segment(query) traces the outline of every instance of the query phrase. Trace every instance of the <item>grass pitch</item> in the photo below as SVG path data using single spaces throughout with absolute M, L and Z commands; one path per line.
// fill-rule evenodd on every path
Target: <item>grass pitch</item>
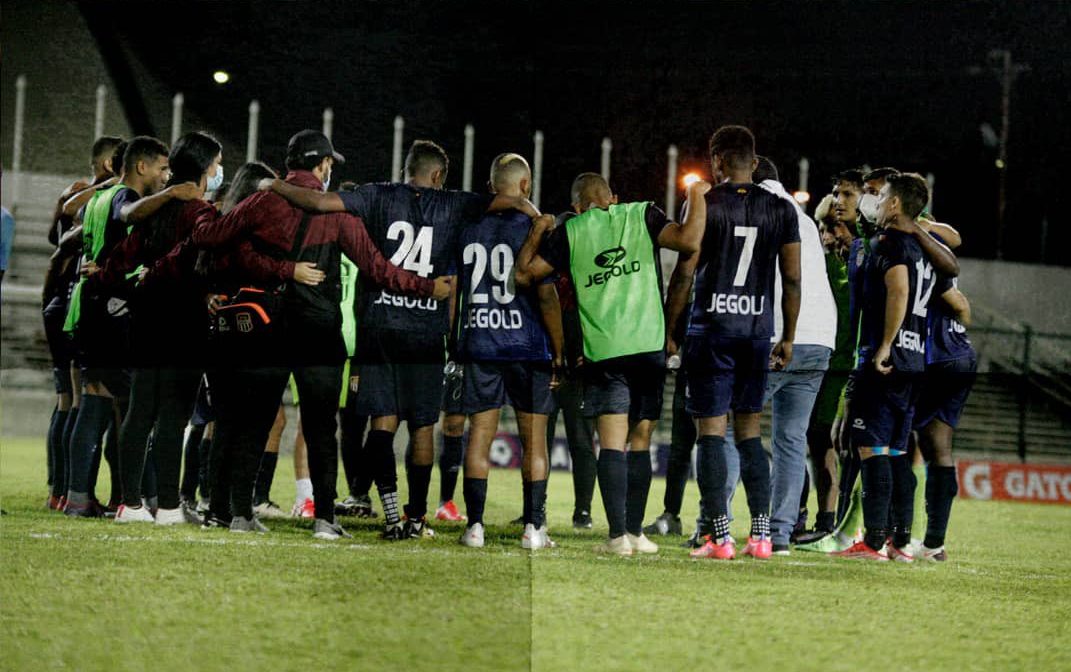
M 675 539 L 658 539 L 664 550 L 656 557 L 606 558 L 593 555 L 590 547 L 607 532 L 596 494 L 594 532 L 571 530 L 572 487 L 568 474 L 552 474 L 548 505 L 551 532 L 560 548 L 530 555 L 519 547 L 520 529 L 506 523 L 520 513 L 520 475 L 514 471 L 493 471 L 489 485 L 487 549 L 459 547 L 460 526 L 438 524 L 436 539 L 394 544 L 378 541 L 376 524 L 343 520 L 356 539 L 339 543 L 315 542 L 307 524 L 269 521 L 271 535 L 234 535 L 227 532 L 67 519 L 44 509 L 44 440 L 4 439 L 0 445 L 0 497 L 7 515 L 0 519 L 0 670 L 554 670 L 683 670 L 692 668 L 766 670 L 856 670 L 880 666 L 942 670 L 1071 670 L 1071 507 L 956 501 L 949 538 L 950 561 L 943 565 L 868 564 L 802 553 L 769 561 L 695 562 Z M 282 457 L 272 497 L 283 505 L 293 500 L 292 464 Z M 654 480 L 647 519 L 660 513 L 663 480 Z M 734 533 L 739 540 L 747 534 L 743 495 L 738 497 Z M 695 519 L 697 490 L 690 482 L 683 519 Z M 105 467 L 97 492 L 108 492 Z

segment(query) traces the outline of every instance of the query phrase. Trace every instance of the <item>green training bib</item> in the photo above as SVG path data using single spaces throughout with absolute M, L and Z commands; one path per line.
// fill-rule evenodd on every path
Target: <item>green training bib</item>
M 594 208 L 567 221 L 565 225 L 570 247 L 570 268 L 575 287 L 586 359 L 595 362 L 618 357 L 664 349 L 665 329 L 661 291 L 653 243 L 647 229 L 645 217 L 648 202 L 611 205 L 607 210 Z

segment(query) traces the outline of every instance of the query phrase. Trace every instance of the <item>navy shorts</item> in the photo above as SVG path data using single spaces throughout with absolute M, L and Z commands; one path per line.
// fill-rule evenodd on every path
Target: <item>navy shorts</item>
M 130 397 L 133 370 L 129 369 L 104 367 L 83 367 L 82 372 L 82 379 L 83 387 L 89 384 L 102 384 L 113 398 L 126 398 Z
M 692 416 L 701 418 L 725 416 L 730 409 L 737 413 L 759 413 L 763 408 L 772 343 L 767 339 L 744 339 L 728 338 L 711 335 L 687 336 L 684 347 L 684 358 L 687 384 L 686 397 L 686 409 Z
M 517 412 L 548 415 L 554 408 L 554 400 L 550 389 L 551 373 L 549 362 L 472 362 L 465 364 L 462 382 L 464 414 L 469 415 L 510 404 Z
M 856 447 L 888 447 L 895 450 L 906 451 L 908 438 L 911 433 L 916 391 L 919 387 L 919 374 L 894 372 L 884 376 L 874 370 L 872 363 L 868 362 L 852 374 L 854 387 L 849 408 L 849 416 L 852 445 Z
M 585 417 L 595 417 L 614 414 L 628 414 L 630 422 L 642 420 L 656 420 L 660 419 L 663 403 L 663 392 L 666 374 L 664 353 L 660 351 L 614 358 L 600 362 L 587 362 L 581 368 L 584 386 L 583 413 Z
M 373 418 L 393 416 L 415 428 L 430 425 L 438 421 L 443 400 L 443 370 L 445 359 L 443 335 L 417 335 L 394 331 L 361 328 L 358 332 L 357 354 L 356 358 L 359 383 L 356 400 L 358 414 Z
M 977 371 L 977 358 L 973 354 L 968 357 L 928 365 L 924 375 L 914 417 L 914 427 L 919 430 L 934 420 L 938 420 L 953 428 L 957 426 L 975 380 Z
M 74 353 L 73 343 L 70 335 L 63 330 L 67 311 L 67 303 L 55 297 L 43 311 L 44 330 L 54 372 L 55 387 L 58 394 L 70 394 L 72 389 L 70 377 L 70 369 Z

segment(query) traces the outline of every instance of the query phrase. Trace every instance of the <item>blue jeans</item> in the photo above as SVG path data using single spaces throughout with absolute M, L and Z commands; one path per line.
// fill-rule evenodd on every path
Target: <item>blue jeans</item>
M 786 370 L 769 374 L 766 391 L 766 400 L 772 400 L 772 465 L 771 528 L 772 542 L 777 545 L 787 545 L 799 513 L 799 505 L 806 467 L 807 440 L 806 436 L 812 409 L 831 356 L 831 349 L 825 346 L 802 344 L 794 347 L 793 358 Z

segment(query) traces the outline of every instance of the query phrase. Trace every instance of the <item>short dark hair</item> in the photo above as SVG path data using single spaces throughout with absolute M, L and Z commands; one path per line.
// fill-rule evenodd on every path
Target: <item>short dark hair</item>
M 868 171 L 863 177 L 863 182 L 868 182 L 874 180 L 883 180 L 892 175 L 898 174 L 900 171 L 891 167 L 881 167 Z
M 780 182 L 779 174 L 775 164 L 768 157 L 757 155 L 758 164 L 752 178 L 755 183 L 760 183 L 766 180 L 771 180 Z
M 250 162 L 242 165 L 236 173 L 222 201 L 221 213 L 225 214 L 251 195 L 256 192 L 258 182 L 262 179 L 279 177 L 269 166 L 261 162 Z
M 444 173 L 448 172 L 449 164 L 448 156 L 444 149 L 436 143 L 429 140 L 415 140 L 411 146 L 405 160 L 405 174 L 410 177 L 427 174 L 438 168 L 442 169 Z
M 709 147 L 711 159 L 718 156 L 733 169 L 743 169 L 749 166 L 755 157 L 755 137 L 747 127 L 736 125 L 726 125 L 717 129 L 710 139 Z
M 113 155 L 115 148 L 123 142 L 122 138 L 117 136 L 106 136 L 99 137 L 93 144 L 91 160 L 95 162 L 104 160 L 109 158 Z
M 169 162 L 171 173 L 170 184 L 178 184 L 184 182 L 192 182 L 199 183 L 202 177 L 222 150 L 221 144 L 214 138 L 206 133 L 195 131 L 184 135 L 177 140 L 169 155 Z
M 130 173 L 134 171 L 139 161 L 149 161 L 154 159 L 158 156 L 168 156 L 169 152 L 167 145 L 158 139 L 150 136 L 137 136 L 129 141 L 123 159 L 123 168 L 125 172 Z
M 856 168 L 841 171 L 833 176 L 832 185 L 835 186 L 839 183 L 844 182 L 857 186 L 861 191 L 864 185 L 863 170 Z
M 574 180 L 571 186 L 570 193 L 572 204 L 579 204 L 581 195 L 590 189 L 600 186 L 604 186 L 609 189 L 608 183 L 600 174 L 592 172 L 586 172 L 578 175 Z
M 913 219 L 918 217 L 925 208 L 929 200 L 929 188 L 925 178 L 916 173 L 897 173 L 889 175 L 886 179 L 890 195 L 900 198 L 903 214 Z
M 124 161 L 124 156 L 129 143 L 122 139 L 114 148 L 111 158 L 112 169 L 112 173 L 117 176 L 122 172 Z

